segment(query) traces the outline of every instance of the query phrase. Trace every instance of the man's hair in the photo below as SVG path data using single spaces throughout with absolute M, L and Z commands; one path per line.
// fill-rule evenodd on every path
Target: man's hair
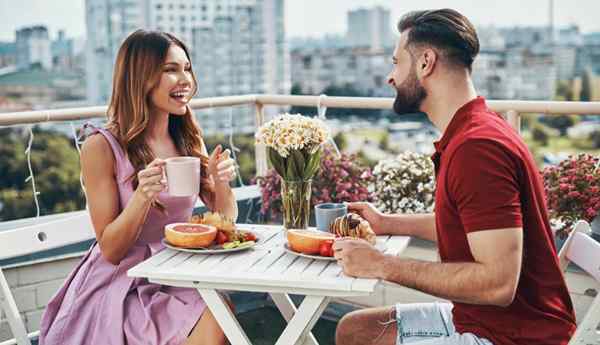
M 414 11 L 408 13 L 402 17 L 398 24 L 398 29 L 400 33 L 410 29 L 406 45 L 408 47 L 419 47 L 429 45 L 437 49 L 439 53 L 443 55 L 450 64 L 466 68 L 471 72 L 472 64 L 479 51 L 480 47 L 478 37 L 475 28 L 467 18 L 455 10 L 449 9 L 440 9 L 436 10 Z

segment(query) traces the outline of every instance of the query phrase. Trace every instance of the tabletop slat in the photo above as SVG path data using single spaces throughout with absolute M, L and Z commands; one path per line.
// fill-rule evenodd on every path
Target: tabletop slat
M 314 261 L 303 273 L 302 271 L 302 275 L 308 277 L 317 278 L 330 264 L 334 265 L 338 264 L 334 261 L 320 260 L 314 260 Z
M 254 264 L 249 270 L 249 272 L 264 272 L 283 256 L 286 254 L 282 247 L 278 247 L 270 249 L 269 253 L 265 256 L 259 261 Z

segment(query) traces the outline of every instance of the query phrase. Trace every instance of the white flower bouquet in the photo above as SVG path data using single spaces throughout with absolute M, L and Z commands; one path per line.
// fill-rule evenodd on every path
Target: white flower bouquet
M 429 156 L 407 151 L 394 158 L 380 161 L 373 169 L 374 179 L 369 188 L 373 195 L 375 206 L 380 210 L 387 213 L 424 213 L 433 212 L 434 203 L 435 180 L 433 163 Z
M 290 229 L 307 228 L 310 214 L 310 204 L 312 180 L 320 166 L 321 155 L 322 151 L 321 146 L 327 139 L 329 135 L 328 129 L 324 122 L 318 119 L 306 117 L 299 114 L 294 115 L 285 113 L 262 125 L 256 134 L 256 143 L 267 145 L 267 153 L 269 162 L 281 177 L 281 192 L 284 229 Z
M 256 135 L 256 142 L 266 144 L 268 152 L 268 158 L 274 168 L 282 178 L 288 181 L 299 181 L 311 179 L 315 174 L 319 166 L 321 151 L 321 145 L 325 142 L 329 135 L 328 129 L 324 122 L 318 119 L 306 117 L 299 114 L 292 115 L 287 113 L 278 116 L 260 127 Z

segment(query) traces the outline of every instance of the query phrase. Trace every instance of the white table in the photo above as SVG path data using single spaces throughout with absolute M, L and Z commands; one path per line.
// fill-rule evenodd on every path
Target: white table
M 359 279 L 345 276 L 336 261 L 315 260 L 297 256 L 286 252 L 283 247 L 285 241 L 282 226 L 243 224 L 239 228 L 251 230 L 260 235 L 260 240 L 253 249 L 228 254 L 210 255 L 196 254 L 166 249 L 130 269 L 127 274 L 132 277 L 145 278 L 154 283 L 173 286 L 196 288 L 233 345 L 251 345 L 248 338 L 218 290 L 226 290 L 268 292 L 276 305 L 288 323 L 275 345 L 283 345 L 302 344 L 319 345 L 310 331 L 323 312 L 332 297 L 364 296 L 372 294 L 380 281 L 373 279 Z M 377 240 L 385 242 L 386 254 L 397 255 L 407 247 L 410 239 L 404 236 L 379 236 Z M 306 296 L 297 309 L 288 294 L 297 294 Z

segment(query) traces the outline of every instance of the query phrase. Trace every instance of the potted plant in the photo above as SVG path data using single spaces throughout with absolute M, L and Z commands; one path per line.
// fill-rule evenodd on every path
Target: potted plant
M 405 151 L 394 158 L 379 161 L 373 170 L 373 180 L 369 188 L 373 193 L 374 204 L 380 211 L 388 213 L 424 213 L 433 212 L 434 204 L 435 179 L 434 172 L 434 166 L 429 156 L 408 151 Z
M 558 226 L 555 236 L 565 239 L 575 222 L 579 220 L 585 220 L 590 223 L 595 234 L 600 234 L 600 220 L 598 216 L 600 209 L 600 178 L 599 159 L 589 154 L 580 154 L 561 161 L 558 165 L 546 167 L 542 172 L 548 210 L 551 218 Z

